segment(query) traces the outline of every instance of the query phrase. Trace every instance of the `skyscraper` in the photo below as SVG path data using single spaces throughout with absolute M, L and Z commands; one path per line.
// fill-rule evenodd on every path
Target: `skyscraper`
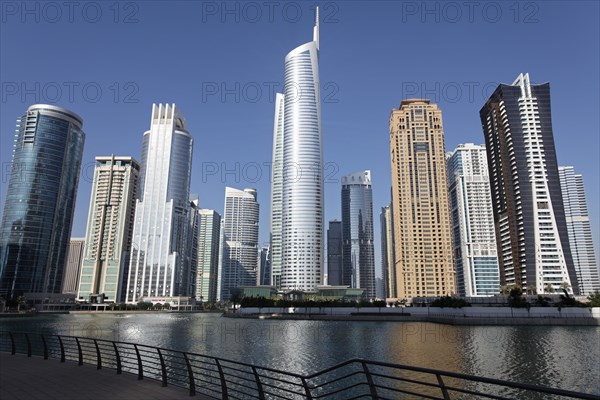
M 90 294 L 98 294 L 105 293 L 105 301 L 120 302 L 125 300 L 125 291 L 131 246 L 134 217 L 140 166 L 132 157 L 116 156 L 108 156 L 96 157 L 96 163 L 90 201 L 86 234 L 86 244 L 83 255 L 83 261 L 77 294 L 78 300 L 88 300 Z
M 329 222 L 329 226 L 327 232 L 327 264 L 328 268 L 327 281 L 328 285 L 337 286 L 343 284 L 342 273 L 343 268 L 342 257 L 342 222 L 340 221 L 334 220 Z
M 389 205 L 381 208 L 380 218 L 381 232 L 381 238 L 382 266 L 384 286 L 384 298 L 398 298 L 397 294 L 396 285 L 397 280 L 395 276 L 394 251 L 394 238 L 393 233 L 394 229 L 392 216 L 393 216 L 392 206 L 391 203 Z
M 78 289 L 85 243 L 85 238 L 71 238 L 67 255 L 67 259 L 63 278 L 62 293 L 67 294 L 76 294 Z
M 221 216 L 216 211 L 207 209 L 199 209 L 199 216 L 198 261 L 196 289 L 196 299 L 204 301 L 215 302 L 217 298 L 217 287 L 221 221 Z
M 351 287 L 365 289 L 365 296 L 370 299 L 376 298 L 375 275 L 374 243 L 372 196 L 371 172 L 367 170 L 347 175 L 342 178 L 341 204 L 342 212 L 343 264 L 342 283 Z
M 258 253 L 258 239 L 259 205 L 257 201 L 257 194 L 255 189 L 246 189 L 242 190 L 226 187 L 224 211 L 222 226 L 221 249 L 219 259 L 219 283 L 217 291 L 217 298 L 224 301 L 229 300 L 233 289 L 243 286 L 253 286 L 257 285 Z
M 577 277 L 580 294 L 584 295 L 588 295 L 600 289 L 600 283 L 598 267 L 591 230 L 587 204 L 582 175 L 575 173 L 574 167 L 570 166 L 559 166 L 558 168 L 564 205 L 567 228 L 571 251 L 573 259 L 575 272 Z
M 52 105 L 37 104 L 29 107 L 24 115 L 17 122 L 11 169 L 0 234 L 0 295 L 7 297 L 29 293 L 60 293 L 69 243 L 85 135 L 82 129 L 82 119 L 71 111 Z
M 559 290 L 564 285 L 571 285 L 574 293 L 578 293 L 577 282 L 570 249 L 559 178 L 552 127 L 549 84 L 531 85 L 528 74 L 520 74 L 512 85 L 500 84 L 481 109 L 480 116 L 486 144 L 501 281 L 502 285 L 517 285 L 525 290 L 540 293 Z
M 456 275 L 457 291 L 461 296 L 491 296 L 499 293 L 499 274 L 497 252 L 485 145 L 459 144 L 454 151 L 448 154 L 447 163 L 449 192 L 454 244 L 454 255 Z
M 275 102 L 276 107 L 275 109 L 272 169 L 271 185 L 270 234 L 270 263 L 271 269 L 270 284 L 279 289 L 281 285 L 282 257 L 282 227 L 283 175 L 284 171 L 283 160 L 283 142 L 284 120 L 284 95 L 277 92 Z
M 190 242 L 190 216 L 191 210 L 189 196 L 193 139 L 187 129 L 185 120 L 173 105 L 153 104 L 150 130 L 145 132 L 143 138 L 140 180 L 133 232 L 132 251 L 127 285 L 126 302 L 137 302 L 139 298 L 146 296 L 192 296 L 193 281 L 189 279 L 193 246 Z
M 319 47 L 319 20 L 317 7 L 315 26 L 313 30 L 313 41 L 304 44 L 289 52 L 285 58 L 283 142 L 282 239 L 281 289 L 314 290 L 322 281 L 323 249 L 323 197 L 321 111 L 319 95 L 319 73 L 318 69 Z
M 271 278 L 271 269 L 270 250 L 270 246 L 264 246 L 258 249 L 259 255 L 258 253 L 259 261 L 258 259 L 259 265 L 259 274 L 258 285 L 263 285 L 270 286 Z
M 455 294 L 455 278 L 452 251 L 451 227 L 449 213 L 444 137 L 441 110 L 428 100 L 410 99 L 402 101 L 399 110 L 392 110 L 390 120 L 390 136 L 392 175 L 392 192 L 395 250 L 395 283 L 398 299 L 419 296 L 439 296 Z

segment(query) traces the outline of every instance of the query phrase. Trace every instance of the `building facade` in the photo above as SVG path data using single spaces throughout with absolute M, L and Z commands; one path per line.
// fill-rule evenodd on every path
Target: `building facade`
M 85 136 L 82 129 L 83 121 L 78 115 L 66 109 L 51 105 L 37 104 L 29 107 L 26 112 L 17 122 L 10 175 L 0 233 L 0 295 L 8 298 L 26 293 L 60 293 L 69 244 Z
M 370 299 L 376 298 L 374 247 L 374 240 L 371 171 L 367 170 L 342 177 L 342 189 L 341 193 L 343 254 L 342 259 L 343 265 L 342 284 L 355 288 L 365 289 L 365 296 Z
M 88 300 L 90 295 L 104 293 L 106 302 L 124 302 L 124 298 L 131 246 L 134 216 L 140 168 L 138 162 L 131 157 L 113 156 L 96 157 L 96 164 L 91 194 L 86 233 L 86 246 L 84 250 L 81 274 L 77 291 L 77 299 L 81 301 Z
M 340 221 L 334 220 L 329 222 L 327 233 L 327 266 L 328 270 L 327 279 L 327 284 L 333 286 L 341 286 L 343 281 L 342 274 L 343 269 L 342 254 L 342 222 Z
M 282 219 L 283 197 L 283 176 L 284 172 L 283 157 L 284 119 L 284 104 L 285 98 L 282 93 L 277 93 L 275 101 L 275 112 L 273 140 L 273 148 L 271 184 L 270 237 L 270 280 L 269 285 L 273 285 L 277 288 L 281 288 L 282 254 Z
M 192 296 L 195 281 L 192 277 L 192 256 L 193 246 L 190 242 L 190 213 L 194 211 L 190 208 L 189 192 L 191 173 L 193 139 L 189 132 L 184 118 L 173 105 L 153 104 L 150 129 L 144 133 L 140 169 L 140 181 L 134 223 L 131 258 L 128 274 L 126 301 L 135 304 L 141 297 L 162 296 Z
M 271 278 L 271 261 L 270 248 L 268 245 L 260 248 L 259 249 L 258 257 L 259 269 L 258 285 L 265 286 L 270 286 Z
M 550 87 L 548 83 L 537 85 L 531 85 L 528 74 L 520 74 L 512 85 L 500 84 L 481 109 L 480 116 L 486 144 L 500 272 L 501 284 L 508 286 L 516 285 L 529 292 L 545 293 L 557 291 L 566 286 L 574 293 L 578 293 L 577 282 L 571 254 L 557 164 L 551 118 Z
M 62 291 L 63 294 L 76 294 L 79 286 L 79 281 L 83 258 L 85 242 L 85 238 L 71 238 L 67 254 L 67 258 L 63 280 Z
M 242 190 L 226 187 L 224 211 L 222 223 L 221 249 L 219 259 L 219 264 L 217 298 L 221 301 L 226 301 L 230 299 L 233 290 L 243 286 L 256 286 L 258 274 L 258 237 L 259 205 L 257 201 L 257 194 L 255 189 L 246 189 Z
M 454 257 L 456 274 L 457 292 L 462 296 L 472 297 L 483 296 L 492 296 L 500 292 L 499 271 L 489 178 L 485 145 L 459 144 L 454 151 L 448 154 L 447 162 L 449 193 L 454 245 Z
M 390 124 L 390 138 L 392 173 L 392 194 L 395 249 L 394 254 L 395 284 L 397 297 L 402 299 L 418 296 L 439 296 L 455 294 L 455 277 L 452 250 L 452 238 L 449 211 L 444 136 L 441 110 L 428 100 L 410 99 L 402 101 L 399 109 L 391 111 Z
M 595 291 L 600 289 L 600 283 L 598 265 L 593 241 L 587 204 L 582 174 L 576 174 L 573 166 L 559 166 L 559 175 L 564 205 L 567 228 L 571 251 L 580 294 L 585 295 L 591 294 Z
M 213 210 L 205 209 L 199 209 L 199 216 L 198 255 L 198 262 L 196 288 L 196 299 L 204 301 L 213 302 L 217 301 L 217 293 L 218 271 L 220 240 L 221 218 L 220 214 Z
M 304 44 L 289 52 L 285 58 L 283 144 L 282 231 L 281 290 L 313 290 L 322 282 L 323 264 L 323 235 L 324 223 L 323 202 L 324 194 L 322 167 L 323 169 L 321 118 L 321 109 L 319 95 L 319 18 L 317 9 L 316 23 L 313 32 L 313 41 Z
M 394 230 L 393 221 L 393 212 L 391 202 L 389 205 L 381 208 L 380 218 L 381 234 L 381 252 L 384 292 L 384 298 L 398 299 L 396 287 L 397 280 L 395 275 L 394 260 L 394 238 L 393 234 Z

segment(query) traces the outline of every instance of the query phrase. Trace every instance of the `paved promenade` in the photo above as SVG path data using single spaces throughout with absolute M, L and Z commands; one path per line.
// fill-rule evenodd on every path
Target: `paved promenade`
M 153 380 L 137 380 L 137 376 L 126 373 L 117 375 L 115 370 L 109 369 L 97 370 L 95 366 L 85 364 L 79 367 L 76 363 L 70 362 L 61 363 L 56 359 L 44 360 L 40 357 L 28 357 L 18 354 L 13 356 L 7 353 L 0 352 L 0 399 L 47 400 L 55 399 L 66 400 L 121 400 L 138 399 L 142 400 L 169 399 L 203 399 L 203 396 L 190 397 L 187 390 L 174 387 L 161 387 L 161 383 Z

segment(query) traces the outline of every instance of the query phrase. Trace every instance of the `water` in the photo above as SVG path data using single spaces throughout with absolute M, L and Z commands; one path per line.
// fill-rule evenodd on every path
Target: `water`
M 396 322 L 288 321 L 234 319 L 224 318 L 217 314 L 160 314 L 70 314 L 0 319 L 0 329 L 92 337 L 137 343 L 216 356 L 301 373 L 311 373 L 353 358 L 362 358 L 432 368 L 600 394 L 600 327 L 508 326 L 453 326 L 430 323 Z

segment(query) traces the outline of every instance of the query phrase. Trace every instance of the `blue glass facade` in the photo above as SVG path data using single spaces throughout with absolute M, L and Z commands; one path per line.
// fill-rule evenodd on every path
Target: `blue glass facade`
M 26 293 L 56 293 L 60 292 L 69 243 L 85 135 L 82 129 L 82 119 L 74 113 L 60 107 L 48 105 L 32 105 L 18 122 L 10 177 L 0 234 L 0 294 L 9 297 Z
M 369 299 L 376 298 L 375 277 L 374 245 L 371 175 L 370 171 L 365 171 L 342 177 L 342 257 L 342 284 L 355 288 L 365 289 L 365 294 Z

